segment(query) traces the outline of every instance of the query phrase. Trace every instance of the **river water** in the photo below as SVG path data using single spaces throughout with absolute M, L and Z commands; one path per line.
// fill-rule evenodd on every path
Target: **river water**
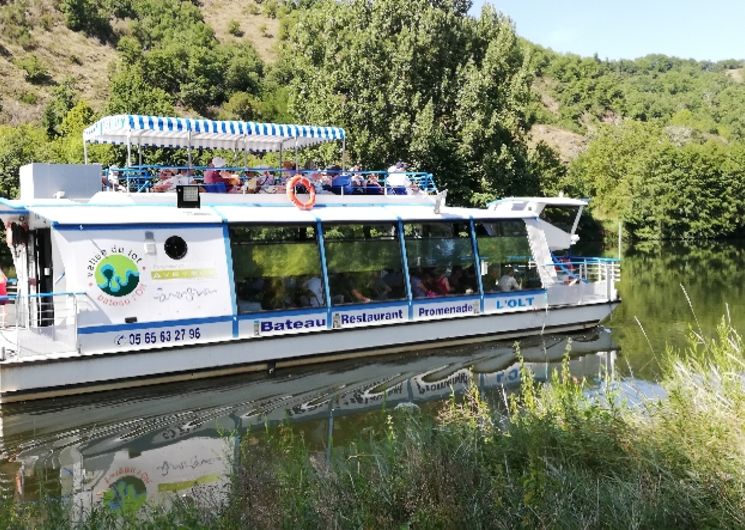
M 0 410 L 0 489 L 3 494 L 30 500 L 41 490 L 66 497 L 83 507 L 103 502 L 114 508 L 133 498 L 165 503 L 171 496 L 190 492 L 195 487 L 219 487 L 226 485 L 233 453 L 241 441 L 266 427 L 288 420 L 302 430 L 307 440 L 320 449 L 352 439 L 383 409 L 417 406 L 427 411 L 436 410 L 438 402 L 466 389 L 471 379 L 492 399 L 502 400 L 520 384 L 514 344 L 496 342 L 458 348 L 441 349 L 427 348 L 415 353 L 374 358 L 226 378 L 8 406 Z M 737 330 L 742 328 L 745 300 L 742 295 L 745 246 L 737 242 L 625 249 L 620 288 L 624 303 L 602 327 L 581 334 L 535 337 L 521 341 L 520 351 L 538 379 L 545 379 L 559 367 L 564 351 L 571 350 L 570 369 L 575 376 L 599 383 L 606 373 L 643 385 L 659 377 L 657 359 L 667 346 L 682 348 L 691 327 L 710 335 L 725 313 L 730 315 Z

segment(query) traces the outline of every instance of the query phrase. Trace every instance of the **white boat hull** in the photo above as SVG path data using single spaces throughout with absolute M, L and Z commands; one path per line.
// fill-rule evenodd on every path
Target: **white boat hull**
M 550 331 L 555 332 L 577 330 L 595 326 L 612 312 L 619 302 L 600 302 L 554 308 L 493 315 L 485 314 L 454 319 L 413 322 L 374 327 L 329 330 L 323 332 L 233 340 L 148 350 L 90 354 L 70 353 L 11 359 L 0 362 L 0 402 L 7 402 L 35 399 L 204 378 L 243 372 L 264 370 L 272 367 L 314 363 L 360 356 L 407 351 L 426 343 L 442 346 L 541 334 Z

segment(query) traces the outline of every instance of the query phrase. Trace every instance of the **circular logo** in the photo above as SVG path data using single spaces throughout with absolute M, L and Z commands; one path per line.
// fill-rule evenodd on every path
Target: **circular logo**
M 135 263 L 127 256 L 120 254 L 114 254 L 108 256 L 100 261 L 95 271 L 95 279 L 98 286 L 102 291 L 111 296 L 116 297 L 123 297 L 133 292 L 136 288 L 139 282 L 139 271 Z
M 126 513 L 132 513 L 137 511 L 147 500 L 147 491 L 144 482 L 139 478 L 132 476 L 124 476 L 112 484 L 103 496 L 103 502 L 109 509 L 117 511 L 122 511 Z

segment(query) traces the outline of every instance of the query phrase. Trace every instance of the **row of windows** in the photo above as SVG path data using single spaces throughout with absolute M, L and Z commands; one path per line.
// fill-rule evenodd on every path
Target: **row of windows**
M 320 238 L 315 225 L 287 225 L 281 226 L 235 225 L 230 228 L 232 254 L 239 313 L 326 306 L 326 280 L 332 305 L 406 300 L 406 278 L 408 274 L 412 297 L 418 299 L 474 294 L 478 293 L 477 274 L 481 276 L 484 292 L 493 292 L 541 287 L 536 268 L 529 267 L 530 255 L 525 225 L 522 221 L 475 222 L 475 237 L 481 263 L 475 261 L 469 224 L 449 222 L 404 223 L 403 249 L 397 223 L 357 224 L 323 224 L 323 237 L 328 279 L 322 273 Z M 409 266 L 406 270 L 403 251 Z

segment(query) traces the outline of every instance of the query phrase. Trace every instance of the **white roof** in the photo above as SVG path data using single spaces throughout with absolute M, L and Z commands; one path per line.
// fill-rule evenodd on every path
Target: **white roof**
M 83 139 L 85 143 L 105 143 L 178 148 L 189 147 L 198 147 L 244 151 L 278 151 L 283 148 L 306 147 L 326 142 L 343 141 L 346 133 L 343 128 L 306 125 L 282 124 L 236 121 L 224 121 L 171 117 L 134 115 L 115 115 L 104 117 L 84 130 Z
M 313 223 L 319 221 L 327 223 L 359 222 L 363 223 L 407 221 L 433 221 L 471 219 L 519 219 L 536 216 L 534 212 L 497 212 L 488 210 L 463 208 L 445 208 L 437 215 L 431 205 L 404 205 L 388 204 L 377 206 L 332 206 L 318 207 L 308 211 L 301 210 L 291 205 L 272 203 L 262 206 L 231 203 L 223 204 L 204 204 L 198 209 L 177 208 L 174 201 L 147 204 L 93 204 L 79 205 L 58 203 L 35 205 L 29 208 L 33 215 L 51 225 L 73 226 L 80 225 L 115 225 L 119 227 L 148 224 L 212 224 L 225 222 L 236 223 Z

